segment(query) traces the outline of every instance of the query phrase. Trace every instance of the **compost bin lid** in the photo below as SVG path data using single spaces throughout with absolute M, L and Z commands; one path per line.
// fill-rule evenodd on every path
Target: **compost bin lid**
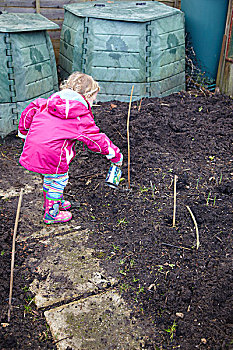
M 1 14 L 0 15 L 0 32 L 16 32 L 35 31 L 51 29 L 58 29 L 59 27 L 58 25 L 39 14 L 17 13 L 3 13 Z
M 179 10 L 163 4 L 156 1 L 139 1 L 135 2 L 129 1 L 87 1 L 89 2 L 75 3 L 63 6 L 66 10 L 80 17 L 87 17 L 125 21 L 144 22 L 152 20 L 170 16 L 176 13 L 182 12 Z

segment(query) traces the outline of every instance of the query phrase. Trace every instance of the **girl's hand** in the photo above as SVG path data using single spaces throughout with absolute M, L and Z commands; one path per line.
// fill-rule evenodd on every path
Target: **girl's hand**
M 121 157 L 119 161 L 115 163 L 114 164 L 118 166 L 122 166 L 123 160 L 123 154 L 121 154 Z

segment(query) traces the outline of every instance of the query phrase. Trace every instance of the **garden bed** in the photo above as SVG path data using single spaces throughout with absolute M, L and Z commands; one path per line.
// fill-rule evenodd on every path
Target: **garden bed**
M 132 309 L 132 314 L 145 326 L 147 339 L 144 348 L 149 349 L 232 349 L 233 345 L 232 292 L 233 288 L 232 269 L 233 151 L 233 119 L 232 100 L 227 96 L 199 93 L 179 93 L 163 98 L 143 99 L 141 104 L 137 102 L 132 103 L 130 118 L 130 188 L 128 183 L 127 142 L 126 125 L 129 104 L 115 101 L 99 104 L 93 109 L 97 125 L 120 147 L 124 155 L 123 180 L 116 190 L 106 186 L 104 180 L 110 164 L 104 157 L 88 151 L 77 145 L 77 156 L 70 166 L 70 180 L 65 192 L 65 197 L 73 202 L 73 220 L 92 231 L 88 245 L 94 249 L 104 268 L 119 280 L 117 288 Z M 25 317 L 22 310 L 25 300 L 26 289 L 22 291 L 25 283 L 19 281 L 22 276 L 18 274 L 18 285 L 22 287 L 15 294 L 17 308 L 14 312 L 18 317 L 11 331 L 17 344 L 22 344 L 28 336 L 26 329 L 32 329 L 30 334 L 36 342 L 32 348 L 50 348 L 54 346 L 49 334 L 45 340 L 46 326 L 42 316 L 34 315 L 34 324 L 31 313 Z M 10 201 L 1 199 L 2 222 L 0 239 L 3 243 L 0 268 L 4 278 L 1 286 L 2 304 L 7 299 L 10 261 L 10 241 L 17 204 L 17 198 Z M 3 176 L 12 176 L 12 185 L 25 186 L 23 171 L 16 161 L 22 148 L 21 140 L 10 135 L 1 146 L 0 161 Z M 18 246 L 18 272 L 23 271 L 24 251 Z M 176 185 L 176 208 L 175 227 L 173 214 L 175 174 L 178 178 Z M 195 217 L 199 233 L 200 245 L 197 250 L 197 233 L 188 206 Z M 9 340 L 7 328 L 1 327 L 3 343 Z M 33 276 L 25 271 L 28 283 Z M 40 221 L 41 212 L 38 216 L 38 227 L 43 225 Z M 23 222 L 18 226 L 22 228 Z

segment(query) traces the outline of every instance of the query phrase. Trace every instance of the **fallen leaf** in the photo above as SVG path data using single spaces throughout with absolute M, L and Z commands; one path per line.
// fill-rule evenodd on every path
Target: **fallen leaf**
M 204 345 L 205 344 L 207 343 L 207 340 L 204 338 L 202 338 L 201 341 Z
M 1 323 L 1 326 L 5 328 L 5 327 L 9 326 L 9 323 Z

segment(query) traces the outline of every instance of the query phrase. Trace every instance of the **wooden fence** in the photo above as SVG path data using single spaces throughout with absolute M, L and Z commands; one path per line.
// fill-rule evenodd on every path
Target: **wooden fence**
M 63 6 L 66 4 L 81 2 L 86 0 L 77 1 L 73 0 L 0 0 L 0 11 L 6 11 L 10 13 L 39 13 L 47 18 L 52 21 L 59 25 L 60 29 L 56 30 L 48 31 L 51 38 L 54 49 L 56 60 L 58 60 L 59 53 L 60 39 L 60 33 L 64 17 L 64 11 Z M 172 7 L 180 8 L 181 4 L 181 0 L 155 0 L 165 4 Z

